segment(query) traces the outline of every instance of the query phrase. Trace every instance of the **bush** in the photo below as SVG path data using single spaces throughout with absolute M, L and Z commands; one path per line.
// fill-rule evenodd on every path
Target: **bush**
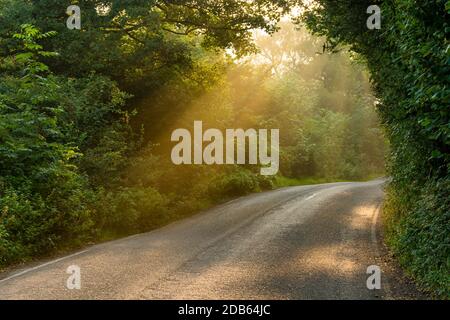
M 400 257 L 400 262 L 411 275 L 426 289 L 442 297 L 450 298 L 450 283 L 449 279 L 450 271 L 450 210 L 450 200 L 448 196 L 450 188 L 450 179 L 442 179 L 435 181 L 428 181 L 420 188 L 416 188 L 414 194 L 410 189 L 406 192 L 399 192 L 394 183 L 389 189 L 388 196 L 385 206 L 385 213 L 387 221 L 388 241 L 394 251 Z
M 46 196 L 27 190 L 17 190 L 9 188 L 0 192 L 0 249 L 1 255 L 0 266 L 25 259 L 31 256 L 40 255 L 59 248 L 82 244 L 92 236 L 91 230 L 92 224 L 91 213 L 86 203 L 84 184 L 70 178 L 68 179 L 54 179 L 52 187 L 49 182 L 46 186 L 51 192 Z
M 244 195 L 250 193 L 259 189 L 259 184 L 256 175 L 247 170 L 238 168 L 229 173 L 220 176 L 213 182 L 215 193 L 224 196 L 230 197 Z
M 165 224 L 169 221 L 171 217 L 167 208 L 167 201 L 156 189 L 149 187 L 145 188 L 139 187 L 132 187 L 128 188 L 122 188 L 116 191 L 103 191 L 99 192 L 96 204 L 96 213 L 94 217 L 98 229 L 107 234 L 120 235 L 135 233 L 147 231 Z

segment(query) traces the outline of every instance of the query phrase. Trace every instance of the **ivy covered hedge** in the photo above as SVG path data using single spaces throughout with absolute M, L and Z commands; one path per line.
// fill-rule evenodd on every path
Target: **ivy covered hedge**
M 364 59 L 370 70 L 373 85 L 380 100 L 378 107 L 391 147 L 389 170 L 392 180 L 388 188 L 388 195 L 384 210 L 387 226 L 388 242 L 404 267 L 425 288 L 442 297 L 450 298 L 450 86 L 450 15 L 450 0 L 347 1 L 319 0 L 320 6 L 308 7 L 301 19 L 317 34 L 327 36 L 329 48 L 336 48 L 340 45 L 348 45 Z M 366 10 L 372 3 L 381 6 L 381 30 L 369 30 L 366 26 L 367 15 Z

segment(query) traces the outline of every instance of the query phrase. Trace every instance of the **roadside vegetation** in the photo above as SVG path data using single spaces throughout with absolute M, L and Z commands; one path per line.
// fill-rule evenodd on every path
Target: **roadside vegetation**
M 387 227 L 388 243 L 402 265 L 419 284 L 437 297 L 450 298 L 450 105 L 450 73 L 449 26 L 450 0 L 349 1 L 317 0 L 317 6 L 305 8 L 304 14 L 300 19 L 317 35 L 327 37 L 331 51 L 348 45 L 365 60 L 371 75 L 371 80 L 377 96 L 380 100 L 377 108 L 390 143 L 390 153 L 388 161 L 388 174 L 393 178 L 388 188 L 384 211 Z M 369 30 L 365 27 L 367 16 L 362 15 L 368 6 L 377 2 L 381 5 L 382 21 L 381 30 Z

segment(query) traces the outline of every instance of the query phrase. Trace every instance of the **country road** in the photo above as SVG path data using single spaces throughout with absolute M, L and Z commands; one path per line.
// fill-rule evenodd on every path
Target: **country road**
M 306 186 L 290 187 L 240 198 L 154 231 L 94 246 L 69 256 L 5 274 L 0 275 L 0 299 L 384 299 L 399 298 L 392 285 L 399 281 L 383 258 L 383 249 L 380 244 L 379 211 L 383 197 L 383 179 L 369 182 L 353 183 L 337 183 Z M 380 265 L 382 272 L 382 290 L 368 290 L 366 286 L 367 266 Z M 79 266 L 81 271 L 81 289 L 70 290 L 66 288 L 67 268 L 72 265 Z

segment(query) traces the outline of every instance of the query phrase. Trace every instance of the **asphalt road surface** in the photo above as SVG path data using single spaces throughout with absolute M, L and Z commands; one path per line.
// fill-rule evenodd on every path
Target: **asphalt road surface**
M 337 183 L 307 186 L 290 187 L 240 198 L 154 231 L 94 246 L 75 254 L 0 275 L 0 299 L 384 299 L 399 298 L 392 284 L 399 281 L 383 258 L 384 253 L 380 241 L 380 208 L 383 197 L 383 179 L 361 183 Z M 366 285 L 367 267 L 377 264 L 382 270 L 380 290 L 369 290 Z M 67 279 L 71 276 L 66 272 L 69 266 L 78 266 L 80 270 L 80 289 L 67 289 Z

